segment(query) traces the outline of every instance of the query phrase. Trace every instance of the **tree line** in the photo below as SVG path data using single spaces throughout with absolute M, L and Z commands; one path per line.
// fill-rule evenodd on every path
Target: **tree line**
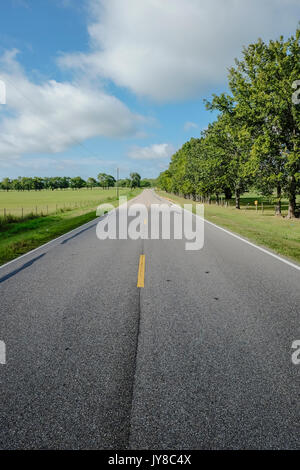
M 72 177 L 19 177 L 15 179 L 4 177 L 0 183 L 0 189 L 7 191 L 13 190 L 22 191 L 28 191 L 33 190 L 38 191 L 46 189 L 50 190 L 65 189 L 71 188 L 72 189 L 80 189 L 85 187 L 92 189 L 96 187 L 106 188 L 115 187 L 115 186 L 132 188 L 139 187 L 151 187 L 153 182 L 151 179 L 142 179 L 138 173 L 131 173 L 129 177 L 124 179 L 116 180 L 114 176 L 104 173 L 99 173 L 97 179 L 90 177 L 86 180 L 85 180 L 79 176 L 71 178 Z
M 261 195 L 274 197 L 276 202 L 276 214 L 281 215 L 281 202 L 283 195 L 289 199 L 288 217 L 300 216 L 295 197 L 300 191 L 300 66 L 300 26 L 295 35 L 285 40 L 282 36 L 277 40 L 266 43 L 261 39 L 243 49 L 241 59 L 235 61 L 235 65 L 228 70 L 228 93 L 215 94 L 210 101 L 205 101 L 207 110 L 218 110 L 217 119 L 208 126 L 198 139 L 193 138 L 173 155 L 168 169 L 159 175 L 158 185 L 164 190 L 191 197 L 196 200 L 201 199 L 209 200 L 213 197 L 218 201 L 221 194 L 230 199 L 234 194 L 236 208 L 240 209 L 240 196 L 250 188 L 255 188 Z

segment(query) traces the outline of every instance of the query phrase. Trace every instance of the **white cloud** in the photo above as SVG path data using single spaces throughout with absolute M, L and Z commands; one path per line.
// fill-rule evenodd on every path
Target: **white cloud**
M 80 159 L 62 158 L 36 157 L 34 158 L 18 158 L 13 160 L 13 166 L 11 160 L 5 160 L 0 159 L 0 168 L 5 169 L 28 169 L 40 172 L 40 171 L 51 170 L 56 170 L 79 169 L 85 167 L 91 167 L 95 166 L 102 167 L 117 167 L 118 163 L 113 160 L 102 159 L 94 157 L 88 157 Z
M 160 144 L 154 144 L 150 146 L 141 147 L 137 146 L 132 147 L 128 154 L 131 159 L 140 160 L 150 160 L 159 159 L 170 158 L 175 151 L 174 147 L 170 144 L 166 143 Z
M 213 87 L 224 83 L 226 75 L 226 68 L 232 65 L 235 57 L 240 55 L 242 46 L 254 41 L 260 36 L 266 39 L 277 38 L 280 34 L 296 30 L 298 17 L 299 0 L 145 0 L 89 0 L 91 9 L 91 18 L 89 28 L 91 51 L 87 54 L 74 54 L 62 56 L 59 61 L 64 66 L 78 69 L 91 76 L 98 76 L 110 79 L 118 86 L 126 87 L 136 94 L 150 97 L 162 101 L 175 100 L 192 97 L 208 91 Z
M 17 158 L 22 154 L 45 153 L 58 153 L 87 139 L 95 136 L 118 137 L 134 136 L 138 134 L 140 125 L 145 121 L 142 117 L 131 112 L 121 101 L 99 89 L 93 89 L 86 84 L 67 82 L 61 83 L 53 80 L 38 84 L 31 82 L 26 76 L 16 59 L 16 50 L 6 53 L 0 60 L 0 77 L 6 84 L 7 105 L 1 107 L 2 117 L 0 121 L 0 159 Z
M 192 129 L 198 129 L 198 125 L 196 123 L 189 121 L 187 121 L 184 125 L 184 130 L 186 131 L 190 131 Z

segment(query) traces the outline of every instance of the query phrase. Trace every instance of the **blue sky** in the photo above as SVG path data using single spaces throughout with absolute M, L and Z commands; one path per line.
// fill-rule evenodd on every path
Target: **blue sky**
M 298 0 L 163 0 L 31 0 L 7 0 L 1 3 L 0 28 L 0 79 L 6 84 L 6 105 L 0 105 L 0 177 L 63 175 L 95 176 L 102 171 L 114 174 L 119 166 L 123 178 L 133 171 L 139 171 L 143 177 L 155 177 L 166 168 L 173 152 L 192 136 L 197 137 L 214 116 L 204 109 L 203 99 L 226 89 L 226 68 L 231 65 L 244 46 L 260 37 L 266 40 L 294 33 L 300 16 Z

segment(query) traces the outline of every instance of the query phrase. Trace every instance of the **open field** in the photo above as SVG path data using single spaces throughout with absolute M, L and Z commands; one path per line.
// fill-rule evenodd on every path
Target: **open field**
M 0 226 L 0 265 L 5 263 L 59 236 L 97 217 L 95 212 L 97 205 L 107 202 L 117 207 L 118 201 L 115 188 L 110 190 L 98 190 L 88 191 L 94 195 L 94 201 L 90 198 L 90 203 L 85 205 L 84 191 L 70 191 L 70 195 L 65 191 L 54 191 L 52 196 L 51 191 L 46 191 L 37 193 L 33 192 L 28 193 L 27 198 L 28 208 L 33 196 L 40 199 L 40 195 L 45 198 L 44 201 L 51 201 L 51 196 L 54 206 L 54 213 L 46 215 L 25 219 L 7 223 L 2 219 Z M 55 213 L 55 201 L 62 201 L 63 194 L 66 194 L 66 201 L 73 193 L 74 199 L 77 195 L 77 209 L 73 201 L 73 210 L 69 207 L 64 209 L 62 208 Z M 139 189 L 124 189 L 119 193 L 125 196 L 129 199 L 138 195 L 142 191 Z M 24 193 L 15 193 L 11 192 L 6 194 L 6 201 L 9 201 L 11 194 L 15 200 L 16 205 L 21 200 L 16 197 Z M 13 209 L 13 201 L 11 201 L 11 206 Z
M 241 200 L 242 210 L 236 210 L 233 206 L 227 207 L 222 207 L 215 204 L 205 204 L 205 218 L 210 221 L 243 236 L 252 241 L 260 245 L 271 249 L 280 254 L 300 262 L 300 220 L 274 216 L 274 211 L 273 206 L 264 205 L 264 211 L 262 212 L 260 204 L 257 212 L 255 208 L 254 201 L 257 196 L 253 194 L 247 194 Z M 163 191 L 156 191 L 162 196 L 170 199 L 180 205 L 189 203 L 196 204 L 190 200 L 167 193 Z
M 117 188 L 108 189 L 96 188 L 91 189 L 83 188 L 76 190 L 69 189 L 63 190 L 19 191 L 0 191 L 0 217 L 11 214 L 18 217 L 22 217 L 22 208 L 24 216 L 30 213 L 45 214 L 52 214 L 61 209 L 65 209 L 69 208 L 74 209 L 79 207 L 88 208 L 94 208 L 104 200 L 111 197 L 115 199 Z M 120 194 L 126 194 L 130 190 L 127 188 L 119 188 Z

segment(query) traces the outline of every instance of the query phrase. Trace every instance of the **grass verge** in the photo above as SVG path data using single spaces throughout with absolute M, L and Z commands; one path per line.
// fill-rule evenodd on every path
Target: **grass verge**
M 48 216 L 30 218 L 23 221 L 11 221 L 4 225 L 0 225 L 0 266 L 33 249 L 38 247 L 45 243 L 78 227 L 96 218 L 96 211 L 89 208 L 76 208 L 78 209 L 62 211 L 57 214 L 48 215 Z M 98 204 L 108 202 L 116 207 L 118 206 L 119 202 L 116 198 L 108 197 L 101 200 Z M 137 189 L 126 192 L 128 200 L 138 195 L 141 190 Z
M 266 211 L 263 213 L 245 209 L 237 210 L 232 207 L 223 207 L 212 204 L 205 204 L 205 219 L 238 234 L 259 245 L 272 250 L 277 253 L 300 263 L 300 219 L 289 219 L 274 216 L 272 212 Z M 188 204 L 197 204 L 189 200 L 161 191 L 156 192 L 161 196 L 170 199 L 179 205 Z

